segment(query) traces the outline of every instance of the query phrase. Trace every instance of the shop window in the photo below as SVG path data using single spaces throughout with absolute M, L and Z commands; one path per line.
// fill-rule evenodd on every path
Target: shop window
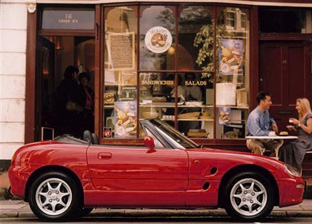
M 175 51 L 174 47 L 175 43 L 175 25 L 176 23 L 174 13 L 174 8 L 162 6 L 152 6 L 148 7 L 141 7 L 142 15 L 140 19 L 140 70 L 175 70 Z
M 212 19 L 210 11 L 207 7 L 199 6 L 190 6 L 183 9 L 179 15 L 178 28 L 178 70 L 198 70 L 213 71 L 213 47 L 214 43 L 213 39 L 214 35 L 214 31 Z
M 301 9 L 293 8 L 295 9 L 287 8 L 276 8 L 266 7 L 264 8 L 260 8 L 259 13 L 259 18 L 260 32 L 265 33 L 312 33 L 312 10 Z
M 247 9 L 234 7 L 222 8 L 215 6 L 206 7 L 202 6 L 149 6 L 143 5 L 136 7 L 105 7 L 105 62 L 103 108 L 104 138 L 140 138 L 146 134 L 136 128 L 141 119 L 157 118 L 164 121 L 184 135 L 198 140 L 209 139 L 245 138 L 246 122 L 249 110 L 249 53 L 249 13 Z
M 176 93 L 175 88 L 175 84 L 176 80 L 174 73 L 140 73 L 140 118 L 142 119 L 157 118 L 165 121 L 174 127 L 175 117 L 175 95 Z
M 105 59 L 103 107 L 104 111 L 103 121 L 104 125 L 103 133 L 103 137 L 126 138 L 137 138 L 137 83 L 136 56 L 137 28 L 136 7 L 115 7 L 113 8 L 107 8 L 105 12 Z
M 210 139 L 214 137 L 214 133 L 213 129 L 214 125 L 214 104 L 213 75 L 210 73 L 199 73 L 187 72 L 178 75 L 178 88 L 181 88 L 180 92 L 181 100 L 179 100 L 178 107 L 177 119 L 178 123 L 178 130 L 185 135 L 191 138 L 210 138 Z
M 246 122 L 248 115 L 249 106 L 248 102 L 249 88 L 249 60 L 249 22 L 247 14 L 243 9 L 235 8 L 227 8 L 222 10 L 218 16 L 217 29 L 216 52 L 217 50 L 217 60 L 216 95 L 216 138 L 230 139 L 237 138 L 245 138 L 246 132 Z M 228 19 L 227 19 L 229 10 L 231 12 L 236 12 L 234 24 L 242 24 L 240 19 L 244 19 L 243 27 L 228 28 Z

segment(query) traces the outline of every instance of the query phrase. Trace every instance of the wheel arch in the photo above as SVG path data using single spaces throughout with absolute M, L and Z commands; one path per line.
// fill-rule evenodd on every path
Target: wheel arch
M 221 181 L 220 184 L 218 195 L 218 206 L 223 208 L 224 207 L 222 198 L 225 186 L 225 185 L 230 178 L 234 175 L 243 171 L 253 172 L 257 172 L 263 175 L 268 178 L 270 182 L 273 186 L 274 190 L 274 195 L 273 193 L 274 199 L 274 205 L 278 205 L 279 203 L 279 191 L 277 183 L 274 177 L 269 171 L 262 167 L 256 165 L 252 165 L 246 164 L 248 165 L 243 165 L 237 166 L 233 168 L 226 172 L 227 173 L 223 176 Z
M 27 203 L 29 200 L 29 190 L 32 184 L 38 176 L 39 176 L 44 173 L 53 172 L 60 172 L 68 175 L 74 179 L 77 184 L 79 191 L 79 195 L 82 200 L 81 203 L 84 203 L 84 196 L 83 191 L 82 184 L 80 180 L 76 174 L 71 170 L 62 166 L 52 165 L 50 166 L 45 166 L 38 169 L 34 172 L 31 175 L 28 179 L 25 189 L 25 199 L 24 199 Z

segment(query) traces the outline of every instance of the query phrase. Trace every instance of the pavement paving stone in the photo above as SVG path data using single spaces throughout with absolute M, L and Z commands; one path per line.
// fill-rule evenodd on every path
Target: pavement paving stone
M 205 217 L 209 216 L 220 217 L 228 216 L 224 209 L 195 209 L 191 210 L 181 209 L 172 209 L 174 210 L 166 209 L 117 209 L 97 208 L 92 211 L 89 217 L 194 217 L 192 216 L 201 217 Z M 0 218 L 17 218 L 15 217 L 31 218 L 35 217 L 27 203 L 21 200 L 4 200 L 0 202 Z M 310 200 L 305 200 L 299 205 L 281 208 L 275 206 L 274 209 L 270 215 L 272 217 L 312 217 L 312 200 L 308 199 Z

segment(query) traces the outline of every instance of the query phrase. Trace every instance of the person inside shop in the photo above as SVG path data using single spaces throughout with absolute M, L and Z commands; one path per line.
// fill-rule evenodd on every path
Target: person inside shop
M 247 136 L 269 136 L 270 129 L 271 130 L 278 134 L 278 127 L 276 123 L 273 118 L 270 118 L 269 111 L 270 107 L 272 104 L 270 93 L 266 92 L 259 92 L 256 98 L 258 105 L 249 115 L 247 121 Z M 248 139 L 246 143 L 248 149 L 249 149 L 254 153 L 263 155 L 266 149 L 271 151 L 271 157 L 275 156 L 275 149 L 282 144 L 282 140 L 260 139 Z
M 185 90 L 182 86 L 182 80 L 181 76 L 178 76 L 178 84 L 177 88 L 178 102 L 182 100 L 185 100 Z M 172 99 L 175 99 L 175 93 L 176 91 L 174 82 L 173 83 L 173 85 L 170 85 L 168 89 L 168 93 Z M 174 74 L 169 74 L 167 78 L 168 81 L 172 81 L 175 81 L 175 77 Z
M 186 101 L 202 101 L 202 92 L 199 86 L 197 85 L 193 85 L 192 82 L 195 81 L 196 81 L 196 74 L 194 73 L 186 73 L 185 76 L 185 86 L 183 87 L 185 91 Z
M 92 132 L 94 131 L 94 92 L 88 85 L 90 81 L 90 74 L 87 72 L 83 72 L 79 74 L 79 86 L 80 88 L 83 105 L 83 110 L 81 114 L 81 127 L 82 133 L 84 130 L 88 130 Z
M 306 152 L 312 150 L 312 116 L 310 103 L 308 99 L 304 98 L 300 98 L 296 100 L 296 109 L 298 113 L 298 119 L 294 118 L 290 118 L 288 121 L 294 125 L 288 125 L 287 128 L 290 131 L 294 131 L 298 133 L 298 140 L 294 141 L 282 146 L 279 152 L 279 156 L 280 160 L 294 167 L 301 175 L 302 171 L 302 163 Z
M 79 72 L 78 68 L 74 66 L 70 65 L 66 69 L 64 73 L 64 78 L 56 89 L 53 95 L 53 113 L 55 117 L 55 123 L 56 135 L 67 134 L 80 138 L 81 134 L 79 130 L 79 121 L 80 113 L 82 112 L 84 103 L 82 98 L 80 89 L 78 83 L 77 76 Z

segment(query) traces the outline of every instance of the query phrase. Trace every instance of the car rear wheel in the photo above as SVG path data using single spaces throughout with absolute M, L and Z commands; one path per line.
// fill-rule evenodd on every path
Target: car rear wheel
M 51 172 L 42 175 L 34 181 L 30 189 L 29 196 L 29 203 L 32 210 L 36 216 L 43 219 L 56 220 L 60 220 L 69 218 L 74 216 L 75 213 L 81 211 L 81 203 L 79 198 L 78 189 L 75 180 L 69 176 L 63 173 L 55 172 Z
M 274 203 L 273 186 L 264 176 L 259 173 L 253 172 L 245 172 L 232 177 L 228 182 L 224 192 L 225 208 L 229 215 L 237 219 L 252 220 L 258 220 L 264 218 L 271 213 Z

